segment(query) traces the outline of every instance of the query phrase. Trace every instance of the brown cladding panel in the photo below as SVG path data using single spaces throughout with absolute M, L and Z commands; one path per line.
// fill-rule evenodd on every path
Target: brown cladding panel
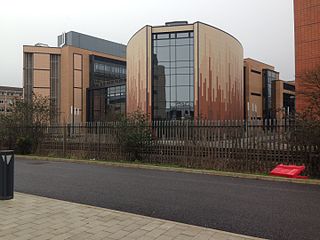
M 231 120 L 233 119 L 242 120 L 244 116 L 243 113 L 243 49 L 240 43 L 235 39 L 229 35 L 219 30 L 207 25 L 199 23 L 199 27 L 198 35 L 199 41 L 199 83 L 200 87 L 199 92 L 199 117 L 204 119 L 217 120 Z
M 199 78 L 199 67 L 198 69 L 199 63 L 199 57 L 198 59 L 199 51 L 199 33 L 198 35 L 199 29 L 199 24 L 201 23 L 195 23 L 194 26 L 194 68 L 194 115 L 196 119 L 198 115 L 199 117 L 199 86 L 200 82 Z
M 78 109 L 82 109 L 82 90 L 80 89 L 76 89 L 75 87 L 74 92 L 74 107 Z
M 81 70 L 82 70 L 82 55 L 76 54 L 74 54 L 74 69 Z
M 43 53 L 39 54 L 38 53 L 34 54 L 34 69 L 48 69 L 49 71 L 50 67 L 50 54 L 41 54 Z
M 33 73 L 34 78 L 33 81 L 33 86 L 36 87 L 50 87 L 50 71 L 48 70 L 34 70 Z
M 82 71 L 76 70 L 74 70 L 74 87 L 77 88 L 82 88 Z
M 140 110 L 146 113 L 148 112 L 147 103 L 147 98 L 148 86 L 147 82 L 149 77 L 149 81 L 150 81 L 148 65 L 149 60 L 148 53 L 149 48 L 148 43 L 149 39 L 148 34 L 152 34 L 151 33 L 150 27 L 145 27 L 142 29 L 132 37 L 128 44 L 127 51 L 127 113 L 131 113 L 135 111 Z
M 45 97 L 50 97 L 50 89 L 48 88 L 34 88 L 33 91 L 35 95 Z

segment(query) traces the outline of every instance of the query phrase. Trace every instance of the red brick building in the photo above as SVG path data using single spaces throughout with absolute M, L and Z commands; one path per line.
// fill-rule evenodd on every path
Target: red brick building
M 301 92 L 304 89 L 303 82 L 301 79 L 301 75 L 308 71 L 320 66 L 320 0 L 294 0 L 294 9 L 295 31 L 295 50 L 296 84 L 296 88 L 297 92 Z M 298 112 L 303 110 L 307 106 L 308 102 L 306 98 L 297 93 L 296 106 Z

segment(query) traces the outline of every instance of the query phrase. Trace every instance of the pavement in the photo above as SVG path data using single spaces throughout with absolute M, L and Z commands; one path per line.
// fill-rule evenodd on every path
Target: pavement
M 58 200 L 26 194 L 19 193 L 15 193 L 15 199 L 6 201 L 0 201 L 0 240 L 44 240 L 48 239 L 55 240 L 96 240 L 100 239 L 109 240 L 132 240 L 136 239 L 145 240 L 189 240 L 193 239 L 202 240 L 253 240 L 258 238 L 251 237 L 200 227 L 153 218 L 122 212 Z
M 319 206 L 320 194 L 320 185 L 288 183 L 237 178 L 200 174 L 175 172 L 99 165 L 91 165 L 80 163 L 59 162 L 21 159 L 16 161 L 16 191 L 36 195 L 78 203 L 142 215 L 167 220 L 250 236 L 271 239 L 291 240 L 318 239 L 320 226 L 320 210 Z

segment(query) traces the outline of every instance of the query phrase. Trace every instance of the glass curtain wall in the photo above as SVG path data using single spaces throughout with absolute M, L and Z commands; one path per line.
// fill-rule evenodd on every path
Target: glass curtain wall
M 264 69 L 263 72 L 263 95 L 264 112 L 263 110 L 264 119 L 269 119 L 275 117 L 275 111 L 273 107 L 273 99 L 274 97 L 272 91 L 272 83 L 278 79 L 278 73 L 274 71 L 268 69 Z
M 153 64 L 152 99 L 152 104 L 153 108 L 152 117 L 155 120 L 173 120 L 194 119 L 194 37 L 193 32 L 177 32 L 175 33 L 163 33 L 153 34 Z
M 96 56 L 91 56 L 90 81 L 90 85 L 87 96 L 88 96 L 87 103 L 88 101 L 88 121 L 93 122 L 98 122 L 113 121 L 117 119 L 120 115 L 125 114 L 126 106 L 126 66 L 125 62 L 117 61 L 110 59 L 100 57 Z

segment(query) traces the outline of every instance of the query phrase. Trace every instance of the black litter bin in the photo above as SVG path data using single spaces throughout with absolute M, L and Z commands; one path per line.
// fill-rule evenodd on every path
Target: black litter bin
M 14 151 L 8 150 L 10 151 L 4 151 L 0 150 L 0 200 L 6 200 L 13 199 L 14 191 Z

